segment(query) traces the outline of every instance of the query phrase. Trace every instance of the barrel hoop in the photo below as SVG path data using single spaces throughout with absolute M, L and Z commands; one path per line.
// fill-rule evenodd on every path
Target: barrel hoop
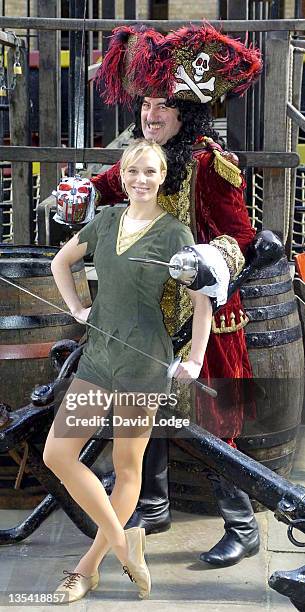
M 253 308 L 246 308 L 246 313 L 251 321 L 258 321 L 274 319 L 276 318 L 285 316 L 294 313 L 297 309 L 297 304 L 295 300 L 267 306 L 261 306 Z
M 34 245 L 36 246 L 28 245 L 22 245 L 2 244 L 0 248 L 0 256 L 4 256 L 6 258 L 12 257 L 13 258 L 19 257 L 26 258 L 53 258 L 60 249 L 59 247 L 46 245 Z
M 0 359 L 6 360 L 17 359 L 31 359 L 48 357 L 49 352 L 54 345 L 56 341 L 55 339 L 51 342 L 42 343 L 22 344 L 0 345 Z
M 250 279 L 257 279 L 268 278 L 276 276 L 289 272 L 289 266 L 288 261 L 286 256 L 281 258 L 277 263 L 272 265 L 256 271 L 252 273 Z
M 9 259 L 0 258 L 0 274 L 8 278 L 16 278 L 14 279 L 30 277 L 52 276 L 51 267 L 51 260 L 44 259 L 39 261 L 39 260 L 22 259 L 13 261 Z M 72 272 L 78 272 L 83 269 L 83 260 L 81 260 L 72 266 Z
M 266 434 L 261 433 L 258 435 L 249 436 L 245 437 L 243 436 L 237 439 L 237 443 L 238 449 L 244 452 L 250 453 L 252 449 L 271 448 L 286 443 L 295 439 L 298 431 L 298 426 L 290 429 L 270 433 Z
M 55 313 L 47 315 L 40 315 L 30 316 L 22 315 L 0 316 L 0 329 L 13 330 L 20 329 L 39 328 L 57 326 L 67 325 L 75 323 L 74 317 L 61 313 Z
M 295 450 L 294 448 L 291 452 L 283 456 L 278 457 L 276 458 L 266 459 L 259 461 L 260 464 L 272 470 L 273 471 L 279 470 L 279 469 L 288 467 L 289 465 L 293 460 Z M 256 459 L 255 457 L 252 458 Z
M 242 299 L 247 298 L 252 298 L 268 296 L 280 294 L 285 293 L 292 289 L 292 282 L 290 278 L 288 281 L 284 281 L 276 283 L 271 283 L 267 285 L 243 285 L 240 290 L 240 294 Z
M 293 342 L 302 338 L 301 326 L 299 323 L 297 326 L 290 328 L 279 330 L 270 331 L 262 332 L 246 332 L 246 342 L 248 348 L 264 348 L 286 344 Z

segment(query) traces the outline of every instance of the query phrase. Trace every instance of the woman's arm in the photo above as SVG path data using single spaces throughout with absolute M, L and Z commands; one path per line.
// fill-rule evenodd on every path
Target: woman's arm
M 211 329 L 212 311 L 212 305 L 209 297 L 203 294 L 187 289 L 192 301 L 194 309 L 192 329 L 192 333 L 191 350 L 189 359 L 181 363 L 176 371 L 175 378 L 182 379 L 198 379 L 203 363 L 205 353 Z
M 81 303 L 77 294 L 73 277 L 71 270 L 72 265 L 84 257 L 86 253 L 87 246 L 86 242 L 79 244 L 78 241 L 78 235 L 76 235 L 66 243 L 56 255 L 52 261 L 51 265 L 51 269 L 54 279 L 59 291 L 67 305 L 71 313 L 75 318 L 86 321 L 90 311 L 90 308 L 84 308 Z

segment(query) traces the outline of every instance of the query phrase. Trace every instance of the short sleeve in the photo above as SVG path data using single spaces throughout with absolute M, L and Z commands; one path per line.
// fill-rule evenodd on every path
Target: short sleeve
M 184 225 L 179 223 L 177 227 L 173 229 L 172 235 L 170 243 L 171 256 L 178 252 L 185 246 L 191 246 L 195 244 L 192 232 L 188 227 Z
M 86 255 L 94 253 L 96 246 L 98 238 L 98 229 L 102 221 L 103 211 L 100 211 L 95 217 L 95 218 L 82 228 L 78 234 L 78 244 L 87 242 Z

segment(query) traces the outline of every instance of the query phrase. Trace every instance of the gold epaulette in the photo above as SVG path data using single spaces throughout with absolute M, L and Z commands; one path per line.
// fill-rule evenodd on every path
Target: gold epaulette
M 95 186 L 94 185 L 95 193 L 95 197 L 94 202 L 95 206 L 99 206 L 98 205 L 101 199 L 101 194 Z
M 242 183 L 242 179 L 241 172 L 240 168 L 225 158 L 220 151 L 213 149 L 214 157 L 214 168 L 217 174 L 226 180 L 235 187 L 240 187 Z
M 239 311 L 240 319 L 239 323 L 236 323 L 236 318 L 235 314 L 231 311 L 230 318 L 230 325 L 226 325 L 226 319 L 225 315 L 220 315 L 220 327 L 217 327 L 214 315 L 212 318 L 212 324 L 211 329 L 213 333 L 218 334 L 235 332 L 241 329 L 246 326 L 249 321 L 248 316 L 241 310 Z
M 194 151 L 204 149 L 211 151 L 214 155 L 214 168 L 216 173 L 226 180 L 231 184 L 236 187 L 240 187 L 242 183 L 242 179 L 241 172 L 240 168 L 235 164 L 230 161 L 224 156 L 224 152 L 218 149 L 222 148 L 211 138 L 206 136 L 192 148 Z

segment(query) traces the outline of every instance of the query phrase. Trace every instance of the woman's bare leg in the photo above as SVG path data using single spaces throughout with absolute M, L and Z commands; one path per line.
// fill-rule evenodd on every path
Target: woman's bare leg
M 110 498 L 111 504 L 123 528 L 136 508 L 141 489 L 143 456 L 150 437 L 151 428 L 134 426 L 129 429 L 128 444 L 126 436 L 128 433 L 124 427 L 116 428 L 113 447 L 113 461 L 116 478 L 115 484 Z M 102 525 L 98 530 L 92 545 L 87 552 L 80 560 L 74 570 L 88 576 L 94 574 L 109 549 L 109 545 Z M 132 407 L 121 406 L 121 407 L 116 406 L 113 413 L 125 416 L 134 417 L 139 414 L 139 410 Z
M 95 433 L 97 427 L 81 428 L 81 437 L 68 437 L 77 433 L 70 432 L 67 423 L 67 417 L 72 414 L 67 407 L 66 398 L 62 403 L 50 430 L 45 446 L 43 458 L 45 463 L 58 477 L 73 498 L 98 526 L 102 526 L 105 539 L 123 565 L 125 566 L 128 552 L 124 530 L 111 504 L 102 484 L 95 474 L 86 466 L 79 461 L 79 453 L 85 444 Z M 92 385 L 75 378 L 67 391 L 70 395 L 88 392 Z M 87 407 L 81 406 L 80 409 L 76 408 L 72 413 L 74 417 L 85 417 L 92 416 L 93 410 L 86 410 Z

